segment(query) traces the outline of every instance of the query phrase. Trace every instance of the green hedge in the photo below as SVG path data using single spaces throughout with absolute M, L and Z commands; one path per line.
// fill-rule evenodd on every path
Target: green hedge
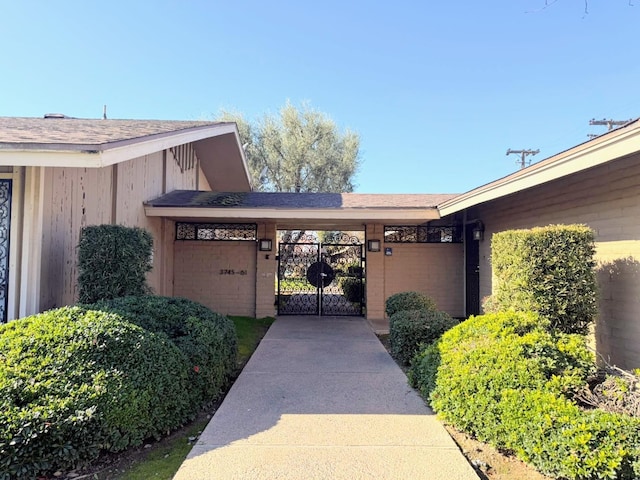
M 164 297 L 127 297 L 93 305 L 60 308 L 0 326 L 0 472 L 0 480 L 31 478 L 58 470 L 72 469 L 95 458 L 101 450 L 118 451 L 140 444 L 147 438 L 161 436 L 190 420 L 204 404 L 215 399 L 236 367 L 237 344 L 234 324 L 228 318 L 214 313 L 203 306 L 189 300 Z
M 385 313 L 390 317 L 397 312 L 408 310 L 437 310 L 437 307 L 434 301 L 427 295 L 421 292 L 409 291 L 394 294 L 387 298 L 385 305 Z
M 99 300 L 115 298 L 130 295 L 144 295 L 151 292 L 146 282 L 146 273 L 152 269 L 152 258 L 153 240 L 150 234 L 144 229 L 119 225 L 98 225 L 83 228 L 79 243 L 78 266 L 79 272 L 78 281 L 80 302 L 91 303 Z
M 496 281 L 491 303 L 496 310 L 534 311 L 550 320 L 550 328 L 566 333 L 586 334 L 597 313 L 597 290 L 594 254 L 594 231 L 583 225 L 552 225 L 528 230 L 512 230 L 494 234 L 492 238 L 492 266 Z
M 422 345 L 430 344 L 436 340 L 446 331 L 456 325 L 457 321 L 444 312 L 432 310 L 408 310 L 395 312 L 389 319 L 389 335 L 390 349 L 393 356 L 400 362 L 407 365 L 419 350 Z
M 75 307 L 66 307 L 23 319 L 0 326 L 0 416 L 0 479 L 36 478 L 37 474 L 73 468 L 96 457 L 100 450 L 118 451 L 140 443 L 146 438 L 161 435 L 183 423 L 195 411 L 188 394 L 190 387 L 189 365 L 183 353 L 164 335 L 153 333 L 124 321 L 117 315 L 103 312 L 89 311 Z
M 97 302 L 84 308 L 107 311 L 119 314 L 122 318 L 147 330 L 166 335 L 186 356 L 190 365 L 190 390 L 194 401 L 199 407 L 204 402 L 214 400 L 225 386 L 231 373 L 235 370 L 237 359 L 237 338 L 234 324 L 228 317 L 214 312 L 199 303 L 182 298 L 155 296 L 130 296 Z
M 441 339 L 416 356 L 410 374 L 411 383 L 417 387 L 443 419 L 460 429 L 499 448 L 511 451 L 546 474 L 559 478 L 578 479 L 605 478 L 631 479 L 640 473 L 640 420 L 596 410 L 584 411 L 569 399 L 571 392 L 580 388 L 595 368 L 594 360 L 580 335 L 554 334 L 548 332 L 549 321 L 530 313 L 507 312 L 473 317 L 445 333 Z

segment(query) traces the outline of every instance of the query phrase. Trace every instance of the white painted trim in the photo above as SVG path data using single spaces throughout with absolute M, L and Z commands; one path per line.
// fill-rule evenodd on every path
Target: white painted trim
M 149 217 L 196 218 L 245 219 L 268 220 L 296 219 L 313 220 L 365 220 L 369 221 L 382 220 L 427 221 L 441 218 L 436 208 L 424 209 L 335 209 L 298 209 L 254 208 L 218 208 L 196 207 L 155 207 L 146 205 L 145 214 Z
M 39 312 L 40 300 L 43 220 L 44 200 L 44 167 L 30 167 L 26 169 L 25 180 L 23 242 L 21 265 L 20 303 L 19 316 L 23 317 Z
M 98 168 L 119 163 L 167 149 L 179 145 L 217 136 L 233 133 L 237 136 L 237 130 L 235 124 L 220 124 L 209 127 L 175 132 L 165 135 L 146 137 L 112 144 L 51 146 L 50 148 L 22 149 L 12 148 L 0 149 L 0 165 Z
M 623 128 L 608 135 L 601 137 L 549 158 L 504 178 L 480 187 L 447 201 L 438 206 L 441 216 L 447 216 L 473 206 L 531 188 L 617 159 L 640 151 L 640 127 L 635 123 L 633 127 L 628 129 Z

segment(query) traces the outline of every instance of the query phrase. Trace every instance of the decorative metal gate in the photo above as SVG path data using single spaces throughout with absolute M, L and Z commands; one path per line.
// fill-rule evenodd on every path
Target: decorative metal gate
M 278 315 L 360 316 L 364 314 L 364 287 L 362 245 L 356 237 L 343 236 L 335 243 L 280 243 L 278 259 L 278 284 L 277 305 Z
M 0 179 L 0 323 L 5 323 L 7 320 L 8 294 L 9 282 L 9 251 L 11 210 L 12 180 L 6 179 Z

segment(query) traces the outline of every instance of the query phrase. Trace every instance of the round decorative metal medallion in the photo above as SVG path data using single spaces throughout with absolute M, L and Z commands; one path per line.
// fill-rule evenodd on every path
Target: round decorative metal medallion
M 322 262 L 316 262 L 310 265 L 307 270 L 306 275 L 308 282 L 317 288 L 322 288 L 330 285 L 335 278 L 335 273 L 331 266 L 325 262 L 321 261 Z

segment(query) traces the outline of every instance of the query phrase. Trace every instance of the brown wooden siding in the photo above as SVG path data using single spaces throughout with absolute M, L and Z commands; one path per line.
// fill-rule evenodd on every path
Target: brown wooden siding
M 198 171 L 197 167 L 182 171 L 171 155 L 159 152 L 115 165 L 98 169 L 76 168 L 45 168 L 44 202 L 40 302 L 41 310 L 74 303 L 77 298 L 77 246 L 81 230 L 84 226 L 113 223 L 146 228 L 154 237 L 154 267 L 148 278 L 150 285 L 157 294 L 172 294 L 172 260 L 173 222 L 168 222 L 163 226 L 163 219 L 146 217 L 142 203 L 166 193 L 166 188 L 195 188 Z M 168 237 L 171 241 L 166 249 Z

